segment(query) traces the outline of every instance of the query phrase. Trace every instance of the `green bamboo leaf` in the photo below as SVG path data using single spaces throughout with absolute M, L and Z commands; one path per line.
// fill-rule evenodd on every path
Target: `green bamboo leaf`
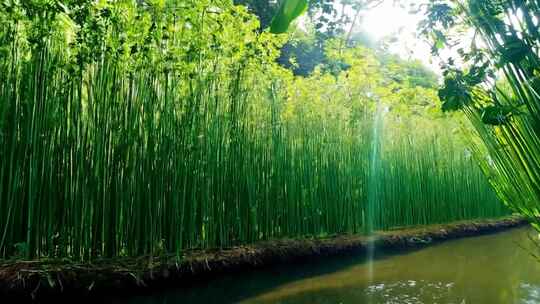
M 501 67 L 502 66 L 508 63 L 513 63 L 515 64 L 520 62 L 526 58 L 531 52 L 530 48 L 525 42 L 520 39 L 516 37 L 507 38 L 505 44 L 496 50 L 501 54 L 500 63 Z
M 444 81 L 444 86 L 439 90 L 438 95 L 442 102 L 442 110 L 445 112 L 450 111 L 454 111 L 460 109 L 465 105 L 470 104 L 471 100 L 471 95 L 469 91 L 467 86 L 465 85 L 461 74 L 457 74 L 453 75 L 447 75 Z
M 508 122 L 513 113 L 512 107 L 508 106 L 488 106 L 483 109 L 481 117 L 483 122 L 490 125 L 502 125 Z
M 276 34 L 285 33 L 288 29 L 289 25 L 298 17 L 305 12 L 308 6 L 307 0 L 284 0 L 281 4 L 277 13 L 272 20 L 271 25 L 270 32 Z

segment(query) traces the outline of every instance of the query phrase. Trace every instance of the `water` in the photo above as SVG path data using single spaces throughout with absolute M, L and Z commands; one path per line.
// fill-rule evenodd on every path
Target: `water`
M 326 304 L 369 303 L 384 304 L 434 303 L 483 304 L 540 303 L 540 262 L 536 261 L 530 254 L 535 245 L 527 239 L 529 234 L 537 237 L 529 228 L 519 228 L 491 235 L 449 241 L 419 250 L 396 254 L 386 253 L 377 253 L 371 264 L 373 277 L 369 278 L 369 263 L 360 257 L 330 258 L 321 261 L 278 267 L 222 277 L 205 284 L 201 283 L 179 290 L 162 293 L 157 295 L 134 298 L 124 303 L 137 304 L 206 303 L 241 303 L 246 304 L 263 303 Z

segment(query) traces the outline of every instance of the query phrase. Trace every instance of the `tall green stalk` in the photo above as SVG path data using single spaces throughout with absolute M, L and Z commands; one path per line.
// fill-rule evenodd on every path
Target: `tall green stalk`
M 479 172 L 467 159 L 453 156 L 457 150 L 449 145 L 441 149 L 415 142 L 383 144 L 392 148 L 381 152 L 381 174 L 376 177 L 369 175 L 373 118 L 368 101 L 358 104 L 364 91 L 345 93 L 326 78 L 294 78 L 275 64 L 280 38 L 258 31 L 258 21 L 243 8 L 232 6 L 229 1 L 182 1 L 175 6 L 139 6 L 130 1 L 63 6 L 43 5 L 32 1 L 27 7 L 3 1 L 0 22 L 7 25 L 0 32 L 1 59 L 0 64 L 0 257 L 51 258 L 65 257 L 80 261 L 104 257 L 181 254 L 184 249 L 225 247 L 275 238 L 314 236 L 362 231 L 370 178 L 379 178 L 380 207 L 371 211 L 376 229 L 415 224 L 423 224 L 506 214 L 507 210 L 500 209 Z M 314 97 L 306 94 L 317 89 L 336 89 L 313 110 Z M 439 158 L 447 158 L 439 168 Z
M 540 5 L 539 1 L 486 1 L 472 0 L 453 2 L 439 1 L 431 6 L 428 26 L 440 42 L 449 41 L 446 37 L 454 26 L 462 31 L 464 25 L 476 33 L 470 50 L 460 50 L 464 62 L 465 70 L 460 69 L 451 64 L 447 66 L 444 86 L 440 92 L 444 108 L 448 110 L 462 109 L 474 126 L 477 134 L 472 136 L 476 158 L 501 200 L 514 210 L 526 216 L 536 228 L 540 230 L 540 144 L 540 57 L 540 36 L 538 28 L 538 16 Z

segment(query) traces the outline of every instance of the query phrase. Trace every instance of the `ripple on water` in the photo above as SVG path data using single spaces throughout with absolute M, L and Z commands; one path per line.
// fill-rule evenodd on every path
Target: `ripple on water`
M 540 303 L 540 285 L 525 283 L 521 283 L 520 286 L 521 300 L 520 304 L 536 304 Z
M 452 291 L 455 283 L 443 282 L 430 282 L 422 280 L 417 281 L 413 280 L 406 280 L 408 281 L 403 281 L 388 283 L 381 283 L 372 285 L 366 288 L 366 295 L 373 300 L 374 303 L 397 304 L 424 304 L 426 299 L 430 299 L 433 303 L 464 304 L 465 300 L 453 299 Z

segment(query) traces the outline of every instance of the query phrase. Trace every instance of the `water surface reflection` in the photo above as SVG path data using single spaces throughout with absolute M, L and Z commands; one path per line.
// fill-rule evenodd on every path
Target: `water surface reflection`
M 527 236 L 533 232 L 527 228 L 520 228 L 492 235 L 449 241 L 420 250 L 399 254 L 391 254 L 379 253 L 373 264 L 373 277 L 369 280 L 369 266 L 360 257 L 335 258 L 321 261 L 268 269 L 256 272 L 226 276 L 203 285 L 196 285 L 189 288 L 166 292 L 151 296 L 138 297 L 122 302 L 133 304 L 206 303 L 233 303 L 252 304 L 257 303 L 308 304 L 363 303 L 384 304 L 431 304 L 435 303 L 478 304 L 540 303 L 540 263 L 529 254 L 534 247 Z

